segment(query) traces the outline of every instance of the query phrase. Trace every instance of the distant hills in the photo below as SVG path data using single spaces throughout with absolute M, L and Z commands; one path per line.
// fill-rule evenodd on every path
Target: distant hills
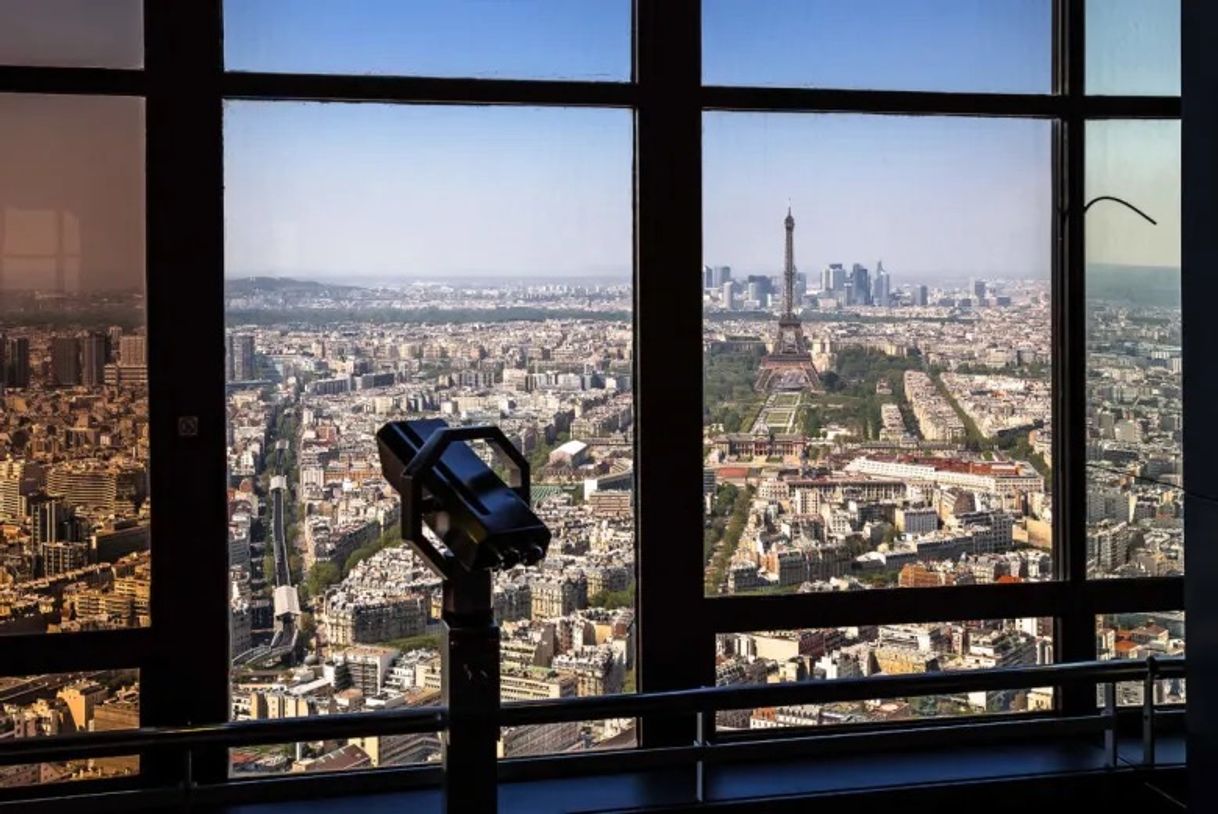
M 1093 263 L 1087 266 L 1086 298 L 1147 306 L 1168 307 L 1179 307 L 1181 303 L 1181 277 L 1179 267 L 1131 266 Z
M 302 280 L 283 277 L 254 276 L 252 277 L 230 278 L 225 279 L 225 294 L 231 296 L 238 296 L 265 293 L 307 293 L 318 294 L 327 291 L 348 291 L 358 287 L 353 286 Z

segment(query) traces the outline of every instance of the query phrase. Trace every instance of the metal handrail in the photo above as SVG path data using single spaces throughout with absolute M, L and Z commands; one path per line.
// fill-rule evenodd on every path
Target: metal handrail
M 504 726 L 627 717 L 656 713 L 673 714 L 776 706 L 856 701 L 907 695 L 922 695 L 1074 684 L 1090 682 L 1100 683 L 1143 680 L 1148 671 L 1147 662 L 1126 660 L 1080 662 L 1029 667 L 957 671 L 759 685 L 723 686 L 640 694 L 536 700 L 505 705 L 500 712 L 500 723 Z M 1159 677 L 1183 675 L 1183 658 L 1176 657 L 1157 660 Z
M 521 702 L 505 705 L 500 712 L 500 725 L 505 726 L 641 716 L 651 713 L 709 713 L 721 710 L 865 700 L 879 698 L 1092 683 L 1103 684 L 1140 680 L 1149 689 L 1157 679 L 1184 676 L 1183 656 L 1141 661 L 1118 660 L 916 674 L 778 684 L 714 687 L 662 692 Z M 301 718 L 243 721 L 175 727 L 157 727 L 45 737 L 0 739 L 0 765 L 58 759 L 112 756 L 159 748 L 231 747 L 376 735 L 438 732 L 447 728 L 449 712 L 446 707 L 427 707 L 376 713 L 349 713 Z M 1145 756 L 1153 765 L 1154 692 L 1148 689 L 1149 710 L 1144 710 L 1144 740 L 1152 742 Z
M 448 722 L 448 710 L 444 706 L 393 710 L 377 714 L 349 713 L 270 720 L 254 720 L 172 727 L 148 727 L 43 737 L 0 739 L 0 765 L 70 758 L 102 757 L 129 754 L 151 748 L 166 749 L 209 746 L 232 747 L 393 734 L 432 733 L 446 729 Z

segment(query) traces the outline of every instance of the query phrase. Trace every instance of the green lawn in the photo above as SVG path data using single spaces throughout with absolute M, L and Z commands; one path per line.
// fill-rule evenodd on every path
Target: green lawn
M 785 427 L 791 422 L 793 415 L 793 410 L 772 410 L 767 411 L 765 418 L 768 425 L 772 427 Z

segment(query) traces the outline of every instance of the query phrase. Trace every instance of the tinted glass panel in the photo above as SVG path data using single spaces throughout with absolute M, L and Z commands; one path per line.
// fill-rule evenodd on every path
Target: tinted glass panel
M 112 670 L 71 673 L 0 677 L 0 739 L 40 737 L 138 728 L 140 720 L 140 688 L 138 670 Z M 139 771 L 139 759 L 136 755 L 46 762 L 38 764 L 0 765 L 0 794 L 6 788 L 51 783 L 119 777 Z
M 707 593 L 788 592 L 1051 579 L 1049 268 L 1050 193 L 1049 124 L 1031 121 L 780 114 L 707 114 L 704 121 L 704 415 L 706 520 L 704 534 Z
M 401 542 L 399 495 L 383 480 L 374 433 L 386 422 L 438 417 L 452 424 L 496 423 L 531 461 L 535 510 L 555 534 L 542 568 L 516 568 L 496 576 L 493 601 L 502 636 L 503 701 L 632 692 L 634 668 L 631 115 L 617 110 L 231 103 L 226 114 L 228 389 L 233 714 L 240 718 L 299 716 L 439 703 L 441 684 L 440 580 Z M 244 751 L 234 758 L 235 772 L 314 771 L 437 759 L 439 744 L 434 735 L 380 742 L 307 744 Z M 633 738 L 633 721 L 594 722 L 505 732 L 505 755 L 621 743 Z
M 1052 663 L 1052 619 L 1013 619 L 925 624 L 879 625 L 718 635 L 716 657 L 716 681 L 719 686 L 831 680 L 889 675 L 1031 666 Z M 785 706 L 719 712 L 718 727 L 731 729 L 763 729 L 799 726 L 862 724 L 961 715 L 1044 710 L 1052 708 L 1052 688 L 1020 690 L 964 692 L 958 694 Z
M 1088 563 L 1091 576 L 1165 576 L 1183 573 L 1182 395 L 1180 281 L 1180 125 L 1178 121 L 1105 121 L 1088 123 L 1086 181 L 1088 201 L 1101 196 L 1116 196 L 1148 214 L 1154 225 L 1118 201 L 1097 200 L 1088 211 L 1086 222 L 1087 269 L 1088 513 Z
M 135 99 L 0 94 L 0 531 L 0 633 L 60 632 L 148 625 L 150 588 L 148 371 L 144 292 L 143 102 Z
M 0 0 L 0 64 L 69 67 L 139 68 L 143 60 L 143 3 L 139 0 Z
M 630 78 L 631 10 L 630 0 L 600 0 L 574 3 L 564 0 L 229 0 L 225 4 L 225 50 L 228 69 L 250 71 L 356 74 L 398 74 L 432 76 L 602 80 L 625 81 Z
M 1051 0 L 811 0 L 703 0 L 703 77 L 706 84 L 944 91 L 1049 92 L 1051 76 Z
M 1179 0 L 1086 0 L 1086 61 L 1085 72 L 1087 93 L 1102 95 L 1178 95 L 1180 91 L 1180 36 L 1181 6 Z
M 1101 659 L 1127 659 L 1144 660 L 1150 657 L 1185 656 L 1185 615 L 1183 611 L 1165 611 L 1154 613 L 1131 613 L 1097 616 L 1097 656 Z M 1159 704 L 1186 702 L 1185 680 L 1181 678 L 1159 680 L 1155 685 L 1155 702 Z M 1144 696 L 1144 684 L 1140 682 L 1125 682 L 1116 685 L 1116 700 L 1120 706 L 1142 705 Z M 1103 703 L 1103 689 L 1100 688 L 1100 703 Z

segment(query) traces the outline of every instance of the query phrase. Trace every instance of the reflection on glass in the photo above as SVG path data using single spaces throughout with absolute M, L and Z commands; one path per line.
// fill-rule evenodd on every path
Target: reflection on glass
M 0 634 L 94 630 L 148 625 L 150 597 L 148 379 L 144 302 L 143 103 L 136 99 L 0 94 Z
M 1051 0 L 938 0 L 932 3 L 898 0 L 703 0 L 703 77 L 705 84 L 908 90 L 1047 93 L 1051 87 Z
M 139 0 L 0 0 L 0 65 L 121 68 L 139 68 L 143 60 L 143 3 Z
M 1164 611 L 1155 613 L 1132 613 L 1098 616 L 1096 620 L 1097 654 L 1098 659 L 1127 659 L 1144 660 L 1150 657 L 1169 657 L 1185 655 L 1185 613 L 1181 611 Z M 1182 703 L 1186 701 L 1184 678 L 1170 678 L 1155 683 L 1155 704 Z M 1116 685 L 1116 703 L 1126 706 L 1143 704 L 1143 682 L 1123 682 Z M 1099 691 L 1099 702 L 1103 704 L 1103 687 Z
M 1051 579 L 1049 247 L 1049 128 L 1042 122 L 851 116 L 708 114 L 704 120 L 704 461 L 706 593 L 780 593 L 1044 580 Z
M 1180 91 L 1180 38 L 1181 0 L 1086 0 L 1086 93 L 1101 95 L 1178 95 Z
M 494 603 L 502 638 L 503 701 L 629 692 L 634 688 L 633 426 L 631 301 L 632 122 L 628 111 L 543 109 L 232 103 L 226 113 L 229 472 L 233 716 L 273 718 L 436 704 L 441 690 L 440 582 L 401 541 L 399 496 L 382 478 L 374 432 L 387 421 L 440 417 L 452 424 L 497 423 L 531 461 L 536 510 L 555 535 L 542 568 L 516 568 L 495 578 Z M 429 735 L 336 744 L 321 742 L 241 751 L 234 756 L 234 772 L 314 771 L 435 760 L 439 741 Z M 619 743 L 632 737 L 633 722 L 598 721 L 551 728 L 527 728 L 505 735 L 505 755 Z
M 1031 618 L 923 624 L 877 625 L 717 635 L 716 682 L 718 686 L 814 681 L 1050 664 L 1053 660 L 1052 620 Z M 961 715 L 1031 711 L 1052 709 L 1052 688 L 970 692 L 948 695 L 797 705 L 719 712 L 717 724 L 720 728 L 749 729 L 870 723 Z
M 139 676 L 137 670 L 113 670 L 9 677 L 0 677 L 0 739 L 40 737 L 138 728 L 140 713 Z M 48 762 L 39 764 L 0 765 L 0 789 L 48 783 L 116 777 L 139 772 L 139 759 L 136 755 Z
M 1153 225 L 1119 203 L 1097 201 L 1087 213 L 1087 368 L 1088 570 L 1093 577 L 1175 576 L 1183 572 L 1182 399 L 1180 280 L 1180 126 L 1178 121 L 1104 121 L 1088 123 L 1086 149 L 1086 193 L 1089 200 L 1102 195 L 1118 196 L 1147 213 L 1158 225 Z
M 230 70 L 314 73 L 413 75 L 451 77 L 562 79 L 628 81 L 631 70 L 631 3 L 627 0 L 602 0 L 572 3 L 567 0 L 513 0 L 504 3 L 479 0 L 228 0 L 224 4 L 226 65 Z

